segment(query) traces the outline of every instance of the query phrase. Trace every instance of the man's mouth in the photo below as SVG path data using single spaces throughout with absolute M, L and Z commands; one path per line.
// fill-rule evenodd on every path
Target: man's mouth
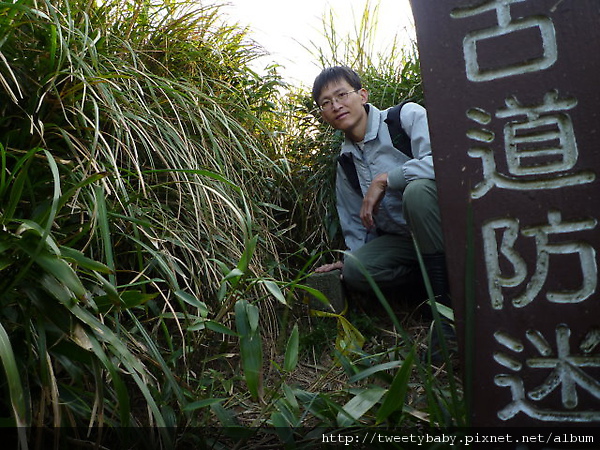
M 336 120 L 340 120 L 344 118 L 347 114 L 348 116 L 348 112 L 344 112 L 336 116 Z

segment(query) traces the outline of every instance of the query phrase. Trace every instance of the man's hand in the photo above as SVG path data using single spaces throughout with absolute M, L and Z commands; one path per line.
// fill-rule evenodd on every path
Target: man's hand
M 387 173 L 382 173 L 375 177 L 369 187 L 365 196 L 364 197 L 360 213 L 360 217 L 363 225 L 370 231 L 375 225 L 373 215 L 376 214 L 380 204 L 385 194 L 387 187 Z
M 338 269 L 342 269 L 343 267 L 343 262 L 341 261 L 337 261 L 335 262 L 330 264 L 326 264 L 319 267 L 314 270 L 315 273 L 323 273 L 332 271 Z

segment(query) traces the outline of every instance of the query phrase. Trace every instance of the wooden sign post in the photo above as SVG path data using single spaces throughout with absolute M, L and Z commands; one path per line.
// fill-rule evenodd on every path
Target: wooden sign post
M 543 426 L 600 424 L 600 296 L 598 284 L 598 252 L 600 241 L 600 1 L 594 0 L 412 0 L 448 259 L 450 283 L 462 345 L 472 426 Z

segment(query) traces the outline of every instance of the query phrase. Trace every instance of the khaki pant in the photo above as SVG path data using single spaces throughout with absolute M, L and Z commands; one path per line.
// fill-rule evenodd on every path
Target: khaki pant
M 408 233 L 404 235 L 385 234 L 374 239 L 355 251 L 346 256 L 343 271 L 344 282 L 352 289 L 368 292 L 372 289 L 364 272 L 368 272 L 380 289 L 386 290 L 418 280 L 421 276 L 415 248 L 412 237 Z M 442 233 L 436 184 L 433 180 L 420 179 L 410 182 L 405 189 L 403 196 L 403 212 L 411 232 L 418 244 L 423 255 L 437 254 L 444 253 L 443 237 Z

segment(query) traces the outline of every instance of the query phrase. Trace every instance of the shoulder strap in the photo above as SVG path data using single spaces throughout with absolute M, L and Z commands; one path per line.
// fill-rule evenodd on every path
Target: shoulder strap
M 344 153 L 338 157 L 338 162 L 345 174 L 353 190 L 362 197 L 363 196 L 353 156 L 351 153 Z
M 388 110 L 387 117 L 384 121 L 386 122 L 394 147 L 402 152 L 410 158 L 413 158 L 410 138 L 402 127 L 400 116 L 400 112 L 403 106 L 410 101 L 406 101 L 393 107 Z

